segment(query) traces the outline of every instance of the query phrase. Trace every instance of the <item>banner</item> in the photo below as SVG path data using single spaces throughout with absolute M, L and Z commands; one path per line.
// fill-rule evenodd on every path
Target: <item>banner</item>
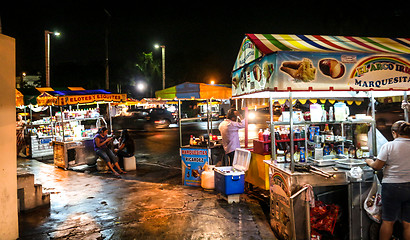
M 233 96 L 266 90 L 283 91 L 325 91 L 332 90 L 355 91 L 386 90 L 410 90 L 410 55 L 406 54 L 398 55 L 388 54 L 354 53 L 328 52 L 292 52 L 282 51 L 264 57 L 251 63 L 232 73 Z
M 208 153 L 208 149 L 204 148 L 181 148 L 182 170 L 182 174 L 184 185 L 189 186 L 201 186 L 201 174 L 205 165 L 208 164 L 208 160 L 209 158 Z

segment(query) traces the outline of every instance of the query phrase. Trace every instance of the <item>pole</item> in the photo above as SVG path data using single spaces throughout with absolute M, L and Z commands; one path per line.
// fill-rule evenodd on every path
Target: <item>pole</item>
M 108 42 L 109 28 L 111 15 L 110 14 L 105 8 L 104 10 L 108 18 L 107 19 L 106 27 L 105 32 L 105 86 L 106 90 L 109 90 L 109 66 L 108 49 Z
M 162 50 L 162 89 L 165 89 L 165 46 L 163 46 L 165 45 L 161 46 Z
M 405 107 L 404 110 L 404 120 L 407 122 L 409 122 L 408 110 L 407 109 L 409 108 Z M 404 91 L 404 97 L 403 99 L 406 104 L 408 102 L 407 91 Z
M 291 157 L 290 161 L 291 165 L 290 164 L 291 173 L 295 172 L 294 171 L 295 166 L 294 155 L 294 142 L 293 121 L 293 103 L 292 92 L 289 92 L 289 97 L 290 105 L 289 109 L 290 127 L 290 153 Z
M 45 65 L 46 69 L 45 73 L 46 77 L 46 87 L 50 87 L 50 66 L 49 62 L 50 54 L 50 40 L 49 36 L 51 31 L 45 30 Z

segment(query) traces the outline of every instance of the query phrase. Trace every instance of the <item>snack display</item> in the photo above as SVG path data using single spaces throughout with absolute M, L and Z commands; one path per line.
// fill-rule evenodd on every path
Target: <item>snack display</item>
M 316 72 L 316 68 L 314 67 L 312 62 L 311 60 L 307 58 L 303 58 L 302 61 L 286 61 L 282 63 L 282 68 L 281 66 L 280 70 L 288 74 L 296 80 L 305 82 L 309 82 L 315 79 Z
M 321 72 L 325 75 L 330 77 L 333 79 L 341 78 L 344 75 L 345 71 L 345 66 L 340 62 L 334 59 L 322 59 L 319 63 L 319 68 Z

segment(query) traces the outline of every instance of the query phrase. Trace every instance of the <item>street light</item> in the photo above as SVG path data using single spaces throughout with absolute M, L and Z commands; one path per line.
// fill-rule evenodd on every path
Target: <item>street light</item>
M 160 45 L 156 44 L 155 47 L 156 48 L 162 48 L 162 86 L 164 90 L 165 88 L 165 47 L 164 45 Z
M 52 34 L 56 36 L 60 36 L 60 33 L 58 32 L 51 32 L 47 30 L 45 30 L 45 58 L 46 76 L 46 87 L 50 87 L 50 65 L 49 61 L 50 55 L 50 35 Z

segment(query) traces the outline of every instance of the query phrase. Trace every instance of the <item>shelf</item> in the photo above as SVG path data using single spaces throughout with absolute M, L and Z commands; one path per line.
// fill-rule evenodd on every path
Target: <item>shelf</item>
M 283 139 L 281 140 L 276 140 L 274 141 L 278 143 L 283 142 L 290 142 L 290 139 Z M 298 138 L 296 139 L 292 140 L 294 141 L 304 141 L 307 139 L 303 138 Z

